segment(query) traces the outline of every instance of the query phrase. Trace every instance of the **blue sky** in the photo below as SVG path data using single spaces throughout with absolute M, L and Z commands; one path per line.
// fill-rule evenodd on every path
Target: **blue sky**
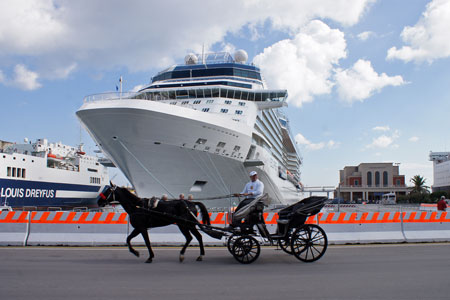
M 181 63 L 188 52 L 200 53 L 203 45 L 211 51 L 246 49 L 250 61 L 260 66 L 269 88 L 289 90 L 289 107 L 284 110 L 290 120 L 291 129 L 303 158 L 302 181 L 306 186 L 337 186 L 339 170 L 348 165 L 357 165 L 363 162 L 400 162 L 400 171 L 408 180 L 415 175 L 425 176 L 428 185 L 432 185 L 432 164 L 428 160 L 429 151 L 450 151 L 449 111 L 450 105 L 450 1 L 438 0 L 372 0 L 212 1 L 88 1 L 13 0 L 0 2 L 0 42 L 1 140 L 20 142 L 25 137 L 32 139 L 44 137 L 74 146 L 82 140 L 92 152 L 95 146 L 88 134 L 81 128 L 75 114 L 86 95 L 114 90 L 120 76 L 124 78 L 123 91 L 132 90 L 148 83 L 157 72 L 175 63 Z M 120 174 L 116 180 L 126 182 Z

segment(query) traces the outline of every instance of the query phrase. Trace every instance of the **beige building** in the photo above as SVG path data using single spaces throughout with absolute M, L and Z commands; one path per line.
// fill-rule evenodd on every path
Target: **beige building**
M 357 166 L 347 166 L 342 170 L 340 170 L 340 178 L 339 185 L 336 191 L 337 197 L 342 198 L 346 201 L 353 202 L 365 201 L 371 203 L 381 200 L 382 194 L 393 193 L 397 196 L 406 194 L 408 189 L 405 183 L 405 176 L 399 174 L 399 166 L 392 163 L 362 163 Z

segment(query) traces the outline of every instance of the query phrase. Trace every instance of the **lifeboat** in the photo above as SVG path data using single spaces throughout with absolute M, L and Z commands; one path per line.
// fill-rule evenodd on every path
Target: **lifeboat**
M 50 153 L 46 155 L 48 156 L 47 157 L 52 160 L 56 160 L 59 161 L 63 159 L 63 157 L 55 155 L 55 154 Z

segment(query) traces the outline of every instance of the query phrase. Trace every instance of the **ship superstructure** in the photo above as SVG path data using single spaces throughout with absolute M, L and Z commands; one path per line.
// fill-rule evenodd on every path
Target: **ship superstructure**
M 248 55 L 240 49 L 233 58 L 229 53 L 217 53 L 202 55 L 188 54 L 185 59 L 185 64 L 173 66 L 157 74 L 148 86 L 135 93 L 114 93 L 87 96 L 77 115 L 99 146 L 123 172 L 135 188 L 139 196 L 146 197 L 168 194 L 174 197 L 181 193 L 190 193 L 197 199 L 240 192 L 249 179 L 248 173 L 253 170 L 257 171 L 272 202 L 286 204 L 296 201 L 301 197 L 300 172 L 301 159 L 290 132 L 288 120 L 279 109 L 286 105 L 287 90 L 267 90 L 258 67 L 245 63 Z M 224 200 L 211 200 L 204 203 L 209 206 L 225 206 Z
M 82 146 L 74 147 L 58 143 L 51 143 L 46 139 L 38 139 L 33 143 L 25 139 L 23 144 L 2 142 L 0 150 L 0 205 L 15 207 L 31 206 L 40 208 L 51 207 L 66 209 L 76 207 L 97 207 L 97 197 L 109 182 L 108 169 L 100 163 L 97 157 L 86 155 Z

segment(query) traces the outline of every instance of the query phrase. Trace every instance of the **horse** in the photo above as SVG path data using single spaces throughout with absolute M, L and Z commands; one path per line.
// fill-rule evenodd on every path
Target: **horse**
M 139 252 L 134 249 L 131 244 L 131 240 L 135 237 L 141 234 L 147 247 L 149 253 L 149 257 L 145 263 L 151 263 L 154 257 L 147 229 L 150 228 L 167 226 L 175 223 L 187 240 L 180 252 L 179 261 L 183 263 L 185 251 L 192 239 L 191 232 L 200 244 L 200 256 L 195 260 L 202 261 L 205 254 L 202 238 L 202 236 L 195 226 L 201 224 L 196 217 L 198 213 L 196 207 L 200 208 L 203 224 L 210 225 L 210 219 L 207 209 L 203 203 L 183 200 L 159 201 L 156 207 L 152 207 L 144 208 L 144 201 L 125 188 L 119 187 L 110 183 L 110 187 L 101 194 L 97 205 L 103 206 L 117 200 L 128 214 L 130 223 L 134 229 L 128 236 L 126 240 L 130 252 L 139 258 Z

